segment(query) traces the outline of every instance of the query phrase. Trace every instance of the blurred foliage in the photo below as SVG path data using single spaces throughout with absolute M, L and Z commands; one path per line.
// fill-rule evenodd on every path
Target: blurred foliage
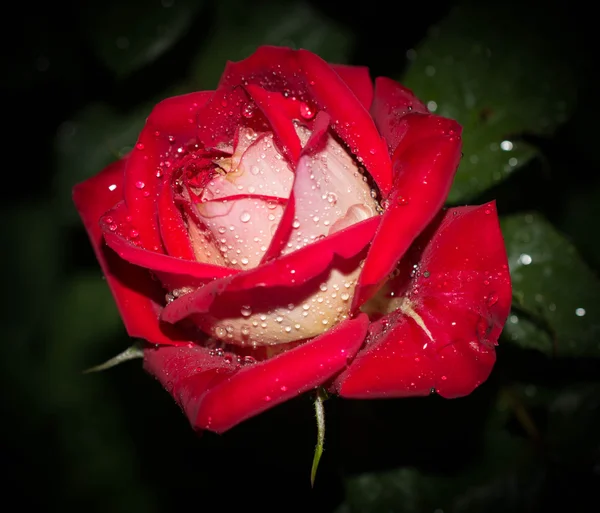
M 15 4 L 9 19 L 26 20 L 23 44 L 5 43 L 2 90 L 9 103 L 19 106 L 19 116 L 10 120 L 12 153 L 20 157 L 18 169 L 5 171 L 6 194 L 2 209 L 6 287 L 4 317 L 6 350 L 1 373 L 3 458 L 9 471 L 8 484 L 20 507 L 54 510 L 177 512 L 219 503 L 218 509 L 257 506 L 265 511 L 407 512 L 411 513 L 587 511 L 600 482 L 600 347 L 599 292 L 600 246 L 597 229 L 600 182 L 596 144 L 597 107 L 593 49 L 594 19 L 577 16 L 588 11 L 576 4 L 508 2 L 496 5 L 475 2 L 402 5 L 400 17 L 379 0 L 353 11 L 346 2 L 209 0 L 91 1 L 32 6 Z M 71 201 L 70 188 L 129 150 L 153 105 L 165 96 L 215 87 L 226 60 L 242 59 L 263 43 L 311 49 L 330 61 L 370 66 L 373 76 L 385 74 L 402 80 L 437 113 L 454 117 L 464 125 L 464 156 L 449 200 L 451 204 L 497 199 L 514 282 L 514 308 L 498 348 L 498 363 L 489 381 L 469 397 L 448 402 L 438 397 L 388 401 L 327 401 L 328 438 L 314 491 L 309 488 L 309 473 L 315 431 L 310 400 L 302 397 L 246 422 L 222 436 L 194 434 L 168 395 L 132 361 L 102 374 L 83 375 L 83 371 L 131 346 Z

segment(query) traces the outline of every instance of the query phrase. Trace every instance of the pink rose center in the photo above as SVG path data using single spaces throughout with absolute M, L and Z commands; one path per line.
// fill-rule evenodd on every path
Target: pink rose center
M 259 265 L 271 242 L 281 220 L 289 198 L 293 195 L 295 202 L 295 215 L 290 236 L 281 253 L 286 255 L 340 230 L 378 214 L 380 210 L 364 173 L 343 146 L 329 133 L 321 151 L 301 157 L 294 171 L 278 149 L 271 132 L 257 133 L 243 126 L 238 132 L 234 146 L 220 148 L 226 156 L 215 158 L 216 171 L 201 190 L 196 191 L 195 215 L 188 218 L 188 229 L 196 257 L 199 261 L 241 269 L 249 269 Z M 319 335 L 347 317 L 360 269 L 358 263 L 352 269 L 341 271 L 334 268 L 309 298 L 302 298 L 301 305 L 282 297 L 282 307 L 259 312 L 250 304 L 239 305 L 235 313 L 225 318 L 206 315 L 197 321 L 215 337 L 235 344 L 259 346 L 286 343 Z M 303 147 L 310 137 L 310 130 L 298 124 L 296 130 Z

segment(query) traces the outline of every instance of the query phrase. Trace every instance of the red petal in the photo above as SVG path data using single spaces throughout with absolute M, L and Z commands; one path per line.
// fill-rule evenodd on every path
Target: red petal
M 293 165 L 297 163 L 302 149 L 300 140 L 295 130 L 292 119 L 300 119 L 299 106 L 298 102 L 295 102 L 285 99 L 281 93 L 270 93 L 258 86 L 250 84 L 244 87 L 245 89 L 261 110 L 269 122 L 276 138 L 280 146 L 280 150 Z
M 376 125 L 380 133 L 386 140 L 391 154 L 393 154 L 404 134 L 405 125 L 400 122 L 410 112 L 428 114 L 428 109 L 411 91 L 395 81 L 385 77 L 378 77 L 375 82 L 375 89 L 374 98 L 370 110 Z
M 349 93 L 348 87 L 326 62 L 314 54 L 305 50 L 298 50 L 298 57 L 299 62 L 310 88 L 310 93 L 316 101 L 332 118 L 334 128 L 358 159 L 367 169 L 377 184 L 382 194 L 387 195 L 391 188 L 392 182 L 390 158 L 387 149 L 383 143 L 369 112 L 363 107 L 354 95 Z
M 144 369 L 158 379 L 163 386 L 172 396 L 188 417 L 194 426 L 194 421 L 197 416 L 199 407 L 205 394 L 210 388 L 239 370 L 239 365 L 233 363 L 220 356 L 212 355 L 207 348 L 201 346 L 189 344 L 185 346 L 149 348 L 144 350 Z
M 317 56 L 305 50 L 296 51 L 285 48 L 263 46 L 248 58 L 242 61 L 228 64 L 215 95 L 199 115 L 200 123 L 198 135 L 201 140 L 218 142 L 232 137 L 241 117 L 240 108 L 231 106 L 243 104 L 245 100 L 241 95 L 239 86 L 249 84 L 257 85 L 268 91 L 284 93 L 301 101 L 314 103 L 319 109 L 324 110 L 333 118 L 335 129 L 371 174 L 381 190 L 387 195 L 391 187 L 392 180 L 389 154 L 370 115 L 350 88 L 331 66 Z
M 131 263 L 151 271 L 186 277 L 183 281 L 192 286 L 193 279 L 205 279 L 218 278 L 235 274 L 241 271 L 230 268 L 183 259 L 148 250 L 141 246 L 139 239 L 139 235 L 128 220 L 129 213 L 125 204 L 121 202 L 102 217 L 100 224 L 106 243 L 122 258 Z
M 401 267 L 406 270 L 418 264 L 418 271 L 407 287 L 398 281 L 413 312 L 400 308 L 371 326 L 367 347 L 335 382 L 339 394 L 348 397 L 398 397 L 410 395 L 426 395 L 432 387 L 441 395 L 448 398 L 467 395 L 487 378 L 495 361 L 494 347 L 509 313 L 512 294 L 506 254 L 494 204 L 490 203 L 479 207 L 464 207 L 450 210 L 442 214 L 413 247 Z
M 186 260 L 196 261 L 196 258 L 191 243 L 188 231 L 184 222 L 182 214 L 180 210 L 174 202 L 174 195 L 172 185 L 170 180 L 166 180 L 163 184 L 158 199 L 158 214 L 161 238 L 167 253 L 171 256 Z
M 367 67 L 359 66 L 350 66 L 346 65 L 332 64 L 331 66 L 334 70 L 344 81 L 351 89 L 362 104 L 367 110 L 371 107 L 373 100 L 374 93 L 373 88 L 373 84 Z
M 296 196 L 294 186 L 297 186 L 299 176 L 296 172 L 294 179 L 294 183 L 286 207 L 269 246 L 262 259 L 261 264 L 278 257 L 289 239 L 292 231 L 292 225 L 296 212 Z M 300 156 L 310 154 L 318 149 L 318 147 L 323 141 L 329 127 L 330 119 L 329 115 L 321 110 L 316 117 L 313 126 L 313 130 L 305 146 L 301 151 Z
M 434 116 L 424 116 L 417 114 L 404 118 L 409 127 L 394 156 L 395 184 L 380 226 L 376 234 L 360 277 L 353 304 L 356 309 L 376 291 L 380 283 L 393 269 L 415 239 L 423 230 L 443 205 L 448 194 L 461 156 L 460 126 L 454 121 Z
M 367 330 L 368 318 L 363 313 L 355 319 L 344 321 L 326 333 L 306 343 L 263 362 L 246 367 L 210 389 L 193 408 L 190 406 L 185 410 L 195 428 L 208 429 L 220 433 L 249 418 L 322 384 L 346 366 L 348 359 L 353 357 L 362 344 Z M 188 393 L 195 393 L 196 397 L 201 395 L 190 387 Z M 192 416 L 192 409 L 196 414 Z
M 175 323 L 192 314 L 206 313 L 217 296 L 225 292 L 244 291 L 251 291 L 257 287 L 298 287 L 318 276 L 330 267 L 336 256 L 346 259 L 350 259 L 362 251 L 369 244 L 381 218 L 377 216 L 358 223 L 294 252 L 252 269 L 208 283 L 195 291 L 178 298 L 165 307 L 162 317 L 165 321 Z
M 111 290 L 128 333 L 132 337 L 145 339 L 153 343 L 168 344 L 177 344 L 189 338 L 179 329 L 169 324 L 159 322 L 160 304 L 164 299 L 164 292 L 159 282 L 153 280 L 147 271 L 132 265 L 119 258 L 115 253 L 104 244 L 101 230 L 98 221 L 103 214 L 123 198 L 123 177 L 125 161 L 121 160 L 110 165 L 97 175 L 75 186 L 73 192 L 74 202 L 86 229 L 97 257 Z
M 139 233 L 139 238 L 144 247 L 151 248 L 156 246 L 162 252 L 162 246 L 156 210 L 156 198 L 162 181 L 167 180 L 167 175 L 157 179 L 157 170 L 161 162 L 169 162 L 175 158 L 177 148 L 185 145 L 195 137 L 197 111 L 211 96 L 213 92 L 197 92 L 167 99 L 156 105 L 147 120 L 146 124 L 139 137 L 135 148 L 128 160 L 125 172 L 125 186 L 124 197 L 129 213 L 132 217 L 132 224 Z

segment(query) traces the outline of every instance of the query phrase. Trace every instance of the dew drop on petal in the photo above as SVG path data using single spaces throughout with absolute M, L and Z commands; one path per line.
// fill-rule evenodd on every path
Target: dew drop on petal
M 304 102 L 300 102 L 300 114 L 304 119 L 309 120 L 313 118 L 315 114 L 313 110 Z

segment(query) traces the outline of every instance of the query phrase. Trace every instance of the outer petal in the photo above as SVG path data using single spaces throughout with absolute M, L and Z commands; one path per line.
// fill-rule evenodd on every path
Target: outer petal
M 257 414 L 322 384 L 345 367 L 348 359 L 353 357 L 363 342 L 368 324 L 366 316 L 362 313 L 358 318 L 342 322 L 332 330 L 304 344 L 263 362 L 246 366 L 237 372 L 233 365 L 215 357 L 210 357 L 207 350 L 196 346 L 181 348 L 162 348 L 145 351 L 145 368 L 158 378 L 184 410 L 194 429 L 206 429 L 220 433 Z
M 494 347 L 508 315 L 511 301 L 511 287 L 505 250 L 494 205 L 452 209 L 444 213 L 414 246 L 401 267 L 405 270 L 417 264 L 416 274 L 407 285 L 405 275 L 391 287 L 403 295 L 394 312 L 372 325 L 366 347 L 347 370 L 336 381 L 335 386 L 340 395 L 359 398 L 425 395 L 433 388 L 441 395 L 448 398 L 466 395 L 487 378 L 495 361 Z
M 360 66 L 354 66 L 335 64 L 330 65 L 334 70 L 352 90 L 363 106 L 368 110 L 371 106 L 374 94 L 373 86 L 368 67 Z
M 393 154 L 404 134 L 406 127 L 401 121 L 406 115 L 412 112 L 426 114 L 428 111 L 425 105 L 408 89 L 397 82 L 385 77 L 378 77 L 375 82 L 375 89 L 374 98 L 370 110 L 376 125 L 381 135 L 383 136 L 387 143 L 391 154 Z
M 408 126 L 405 136 L 395 152 L 394 160 L 395 185 L 391 196 L 384 203 L 386 210 L 369 252 L 354 299 L 354 306 L 358 307 L 377 290 L 381 281 L 389 274 L 414 240 L 423 230 L 443 205 L 448 193 L 461 156 L 461 127 L 454 121 L 436 116 L 415 114 L 406 117 L 404 121 Z
M 229 268 L 190 260 L 186 260 L 146 249 L 139 243 L 139 233 L 133 227 L 132 221 L 128 221 L 129 212 L 122 201 L 114 208 L 109 211 L 101 218 L 100 223 L 106 243 L 126 261 L 149 270 L 186 277 L 190 279 L 208 279 L 232 275 L 240 271 Z
M 125 186 L 124 197 L 131 219 L 132 226 L 139 232 L 139 239 L 143 247 L 154 251 L 163 252 L 156 209 L 156 198 L 163 181 L 169 180 L 168 171 L 172 163 L 180 154 L 176 149 L 186 146 L 195 136 L 197 110 L 212 96 L 213 92 L 198 92 L 167 99 L 158 104 L 152 111 L 129 159 L 125 171 Z
M 113 295 L 128 333 L 131 337 L 142 338 L 153 343 L 168 344 L 177 344 L 188 339 L 187 335 L 174 326 L 159 321 L 160 304 L 164 299 L 164 291 L 159 282 L 153 280 L 146 270 L 132 265 L 121 259 L 109 248 L 104 243 L 99 222 L 101 215 L 123 198 L 123 176 L 125 161 L 121 160 L 110 165 L 97 175 L 74 187 L 73 198 L 77 209 L 82 219 L 96 254 Z

